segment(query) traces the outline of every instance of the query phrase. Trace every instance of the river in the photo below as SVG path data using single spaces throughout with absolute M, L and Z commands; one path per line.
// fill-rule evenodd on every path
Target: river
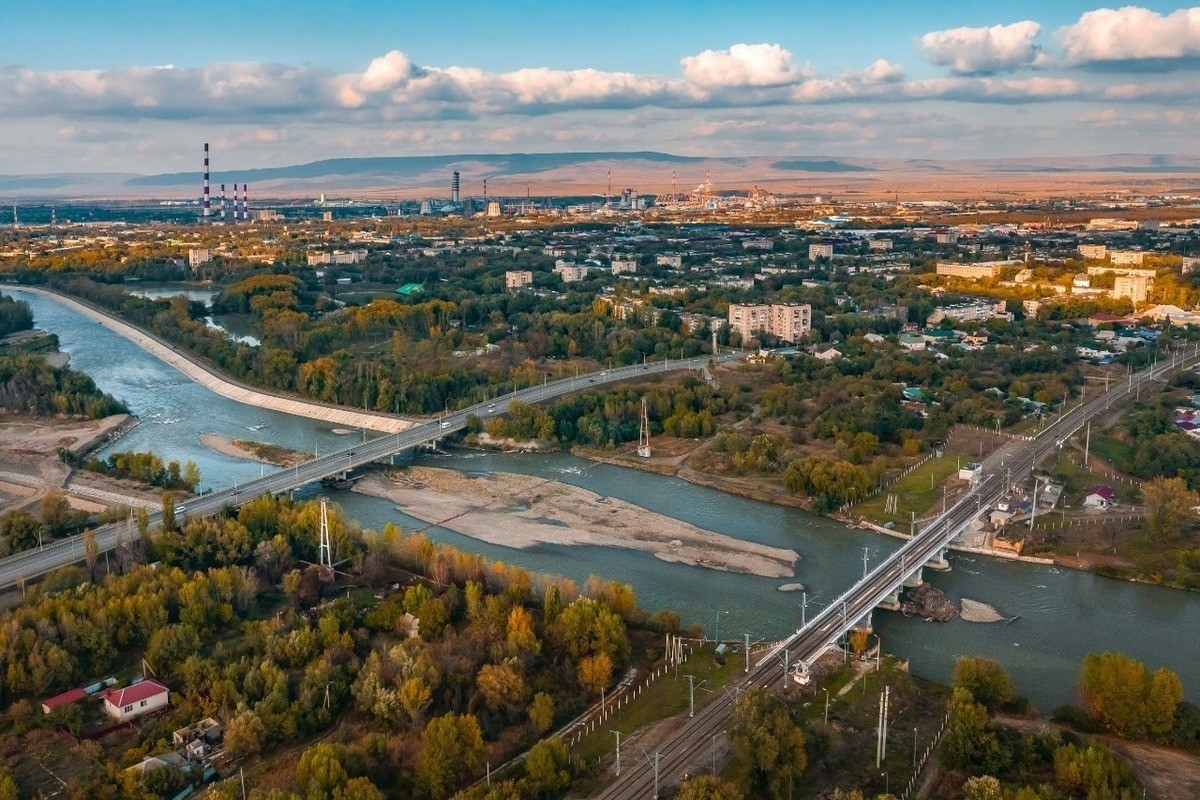
M 950 573 L 926 573 L 927 578 L 954 597 L 967 597 L 994 605 L 1007 617 L 1021 616 L 1013 624 L 930 623 L 888 612 L 875 612 L 875 625 L 887 650 L 911 659 L 913 673 L 946 682 L 958 654 L 982 654 L 1002 662 L 1012 673 L 1019 691 L 1045 710 L 1071 700 L 1082 657 L 1089 651 L 1120 650 L 1155 666 L 1167 666 L 1181 674 L 1189 699 L 1200 702 L 1200 668 L 1195 641 L 1200 628 L 1200 595 L 1104 578 L 1083 572 L 955 554 Z M 243 405 L 212 394 L 126 340 L 49 299 L 12 290 L 12 294 L 31 303 L 37 326 L 57 334 L 74 367 L 90 374 L 100 387 L 126 402 L 142 423 L 108 450 L 152 450 L 167 459 L 195 460 L 207 486 L 224 485 L 259 475 L 260 465 L 215 453 L 198 442 L 199 432 L 260 440 L 307 451 L 345 446 L 348 441 L 317 422 Z M 862 573 L 864 547 L 872 564 L 899 545 L 894 539 L 858 530 L 801 511 L 728 495 L 676 479 L 588 461 L 564 453 L 507 455 L 464 452 L 423 458 L 423 463 L 468 471 L 502 470 L 555 478 L 723 533 L 800 551 L 796 580 L 807 586 L 810 614 L 838 595 Z M 645 553 L 597 547 L 542 547 L 518 550 L 485 544 L 436 527 L 430 537 L 507 563 L 584 580 L 590 573 L 632 584 L 643 607 L 675 609 L 687 623 L 700 623 L 711 635 L 719 624 L 722 637 L 776 638 L 799 625 L 801 595 L 776 590 L 785 581 L 729 574 L 660 561 Z M 333 497 L 362 527 L 377 528 L 390 521 L 409 529 L 425 526 L 395 510 L 390 503 L 348 492 L 334 492 Z

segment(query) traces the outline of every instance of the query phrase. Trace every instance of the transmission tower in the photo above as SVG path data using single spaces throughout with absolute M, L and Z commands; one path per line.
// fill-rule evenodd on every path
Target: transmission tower
M 323 496 L 320 501 L 321 516 L 320 525 L 319 556 L 318 561 L 322 573 L 332 574 L 333 568 L 330 534 L 328 517 L 327 500 Z
M 651 457 L 650 436 L 650 432 L 648 418 L 648 405 L 647 398 L 643 395 L 641 406 L 641 416 L 639 436 L 639 443 L 637 451 L 638 457 L 647 458 Z

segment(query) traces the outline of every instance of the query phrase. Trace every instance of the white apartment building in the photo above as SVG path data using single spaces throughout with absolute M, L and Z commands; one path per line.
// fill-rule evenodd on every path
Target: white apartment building
M 564 283 L 569 282 L 577 282 L 583 280 L 587 275 L 589 268 L 585 265 L 580 265 L 559 259 L 556 263 L 553 271 L 559 275 Z
M 831 259 L 834 254 L 834 248 L 833 244 L 823 243 L 814 243 L 809 245 L 808 254 L 809 260 L 816 260 L 822 258 Z
M 1114 250 L 1109 253 L 1112 265 L 1125 266 L 1139 266 L 1143 264 L 1145 254 L 1139 251 L 1118 251 Z
M 656 265 L 676 269 L 682 269 L 682 256 L 677 254 L 661 254 L 656 257 Z
M 212 250 L 209 248 L 193 248 L 188 250 L 188 259 L 190 267 L 195 267 L 212 261 Z
M 1102 244 L 1081 244 L 1076 248 L 1081 258 L 1103 260 L 1107 258 L 1108 252 L 1107 246 Z
M 615 275 L 626 273 L 637 273 L 637 261 L 633 259 L 619 260 L 614 259 L 611 263 L 612 273 Z
M 1136 305 L 1147 302 L 1150 283 L 1150 279 L 1143 275 L 1120 275 L 1115 278 L 1113 292 L 1114 298 L 1129 298 Z
M 731 304 L 728 311 L 728 321 L 732 330 L 737 331 L 741 336 L 743 342 L 747 342 L 763 332 L 770 333 L 783 342 L 797 343 L 811 332 L 811 306 L 806 304 Z

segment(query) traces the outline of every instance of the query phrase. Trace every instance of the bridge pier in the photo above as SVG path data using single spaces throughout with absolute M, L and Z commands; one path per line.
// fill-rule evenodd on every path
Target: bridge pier
M 900 604 L 900 597 L 901 587 L 896 587 L 890 594 L 879 603 L 876 607 L 883 610 L 892 611 L 899 611 L 901 607 Z
M 866 613 L 851 629 L 856 629 L 865 630 L 869 633 L 873 633 L 873 610 Z
M 943 547 L 927 562 L 925 566 L 938 571 L 949 571 L 951 568 L 947 558 L 948 548 Z
M 923 584 L 923 566 L 903 581 L 903 586 L 906 588 L 915 588 Z

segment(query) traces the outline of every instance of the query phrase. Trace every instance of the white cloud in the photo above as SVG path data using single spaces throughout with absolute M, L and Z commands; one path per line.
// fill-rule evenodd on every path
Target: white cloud
M 988 27 L 964 27 L 927 33 L 921 37 L 918 43 L 919 48 L 931 62 L 945 66 L 960 74 L 977 74 L 1007 71 L 1031 65 L 1037 61 L 1041 49 L 1034 42 L 1042 28 L 1037 22 L 1026 20 L 1011 24 Z
M 690 84 L 707 89 L 738 87 L 767 87 L 788 85 L 796 82 L 805 76 L 806 71 L 794 62 L 792 54 L 777 44 L 750 44 L 740 43 L 732 46 L 727 50 L 707 50 L 693 56 L 684 57 L 680 62 L 683 79 Z
M 1127 6 L 1117 9 L 1102 8 L 1084 13 L 1077 22 L 1059 29 L 1055 34 L 1070 61 L 1076 64 L 1111 62 L 1177 59 L 1200 56 L 1200 8 L 1181 9 L 1165 16 L 1145 8 Z

